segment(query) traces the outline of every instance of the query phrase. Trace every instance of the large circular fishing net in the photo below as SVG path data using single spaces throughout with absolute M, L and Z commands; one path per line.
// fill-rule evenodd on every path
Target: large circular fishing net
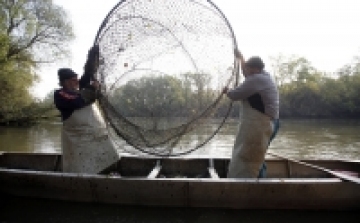
M 127 142 L 132 147 L 145 153 L 161 156 L 167 156 L 187 154 L 199 148 L 209 141 L 219 130 L 228 115 L 231 108 L 231 102 L 223 98 L 222 89 L 236 82 L 238 73 L 238 64 L 233 54 L 236 43 L 232 30 L 225 16 L 211 1 L 201 0 L 122 0 L 108 14 L 100 28 L 95 42 L 100 48 L 100 63 L 96 77 L 102 84 L 100 106 L 112 132 Z

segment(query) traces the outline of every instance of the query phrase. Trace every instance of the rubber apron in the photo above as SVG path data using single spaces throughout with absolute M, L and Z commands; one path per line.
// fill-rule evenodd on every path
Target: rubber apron
M 63 157 L 62 161 L 63 165 L 63 172 L 84 173 L 98 173 L 118 161 L 120 157 L 114 145 L 109 138 L 105 123 L 97 106 L 94 103 L 79 110 L 75 110 L 69 118 L 63 122 L 62 135 L 62 151 Z
M 268 146 L 269 140 L 273 130 L 273 124 L 270 117 L 252 108 L 247 101 L 243 101 L 239 127 L 234 146 L 228 172 L 228 178 L 256 178 L 263 163 Z

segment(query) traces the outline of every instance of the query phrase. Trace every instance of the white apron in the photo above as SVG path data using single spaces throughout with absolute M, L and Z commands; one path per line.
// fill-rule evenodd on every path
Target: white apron
M 242 101 L 242 110 L 239 127 L 234 146 L 228 172 L 228 178 L 255 178 L 258 176 L 261 166 L 264 161 L 265 156 L 268 146 L 269 140 L 273 130 L 273 124 L 270 117 L 252 108 L 247 101 Z
M 63 157 L 62 161 L 63 165 L 63 172 L 84 173 L 91 173 L 93 174 L 98 173 L 118 161 L 120 157 L 114 145 L 109 138 L 105 123 L 97 106 L 94 103 L 79 110 L 75 110 L 69 118 L 63 122 L 62 135 L 62 151 Z

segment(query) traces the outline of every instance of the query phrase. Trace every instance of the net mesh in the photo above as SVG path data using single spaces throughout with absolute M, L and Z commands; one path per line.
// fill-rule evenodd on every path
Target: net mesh
M 211 1 L 193 0 L 129 0 L 119 2 L 109 13 L 99 30 L 95 42 L 100 48 L 100 60 L 99 67 L 96 77 L 102 83 L 101 94 L 99 102 L 105 117 L 113 133 L 125 140 L 131 147 L 148 154 L 167 156 L 186 154 L 202 146 L 214 136 L 227 116 L 231 106 L 231 102 L 223 100 L 221 92 L 224 87 L 236 83 L 238 66 L 233 54 L 236 43 L 231 27 L 219 9 Z M 207 129 L 207 121 L 215 117 L 221 120 L 216 128 Z M 201 135 L 195 134 L 197 129 L 202 129 Z

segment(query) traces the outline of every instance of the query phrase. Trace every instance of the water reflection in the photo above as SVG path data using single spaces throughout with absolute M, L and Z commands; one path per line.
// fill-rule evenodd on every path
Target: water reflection
M 279 154 L 299 159 L 317 158 L 318 159 L 355 159 L 360 160 L 360 122 L 351 120 L 282 120 L 281 127 L 277 136 L 270 146 L 270 150 Z M 0 151 L 45 153 L 60 152 L 60 148 L 61 122 L 59 120 L 50 122 L 44 122 L 39 125 L 26 128 L 0 127 Z M 191 156 L 199 156 L 208 155 L 216 157 L 230 157 L 238 124 L 236 120 L 230 120 L 227 123 L 216 136 L 203 147 L 192 153 Z M 208 124 L 205 128 L 196 130 L 194 134 L 188 136 L 181 146 L 187 146 L 196 145 L 196 142 L 201 141 L 213 132 L 217 125 L 215 124 Z M 120 151 L 134 153 L 134 151 L 122 141 L 118 141 L 120 148 L 125 148 Z
M 279 137 L 274 141 L 270 148 L 272 150 L 282 154 L 286 154 L 291 157 L 295 158 L 299 157 L 304 158 L 343 159 L 360 159 L 360 152 L 359 148 L 360 137 L 358 133 L 360 129 L 359 121 L 349 120 L 286 120 L 282 122 L 282 127 L 279 133 Z
M 54 121 L 52 122 L 44 122 L 39 125 L 29 127 L 25 128 L 21 127 L 0 127 L 0 151 L 20 152 L 49 153 L 56 152 L 60 152 L 60 142 L 61 122 Z

